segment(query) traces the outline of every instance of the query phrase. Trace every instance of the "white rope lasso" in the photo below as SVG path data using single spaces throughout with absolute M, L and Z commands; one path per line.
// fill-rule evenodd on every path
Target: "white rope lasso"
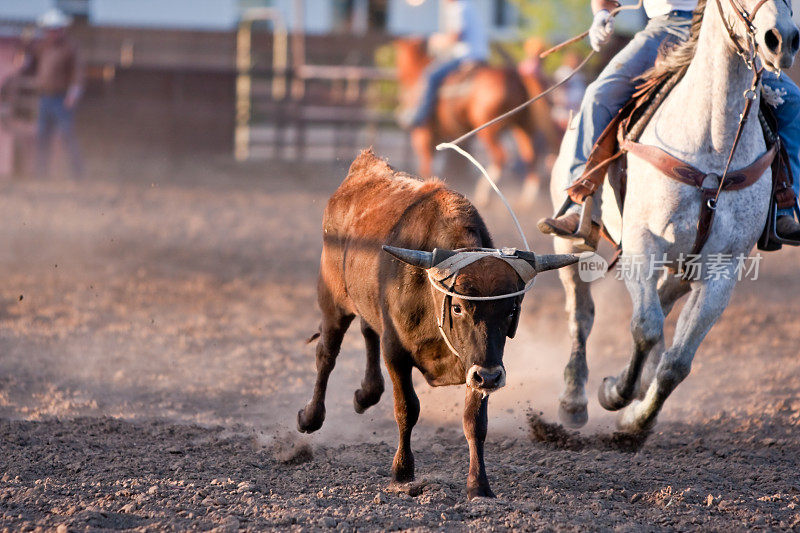
M 512 207 L 494 181 L 483 166 L 470 154 L 465 150 L 455 144 L 449 142 L 445 142 L 436 146 L 436 150 L 452 149 L 470 161 L 481 173 L 504 204 L 510 215 L 520 235 L 525 250 L 530 250 L 526 237 L 519 221 Z M 503 299 L 522 295 L 530 291 L 533 287 L 535 278 L 531 279 L 522 290 L 506 294 L 491 296 L 469 296 L 455 293 L 443 287 L 438 281 L 434 279 L 430 270 L 427 271 L 428 278 L 432 286 L 440 292 L 448 296 L 460 298 L 465 300 L 482 301 L 487 301 Z M 492 254 L 486 254 L 502 258 L 502 252 L 498 249 Z
M 481 173 L 502 201 L 510 214 L 521 237 L 525 250 L 530 250 L 527 240 L 518 219 L 511 206 L 507 200 L 483 166 L 470 154 L 462 148 L 451 142 L 445 142 L 436 146 L 436 150 L 440 151 L 448 148 L 457 152 L 470 161 Z

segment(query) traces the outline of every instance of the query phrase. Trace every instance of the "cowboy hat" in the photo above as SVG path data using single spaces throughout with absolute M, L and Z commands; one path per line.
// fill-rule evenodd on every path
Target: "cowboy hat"
M 53 8 L 44 13 L 37 21 L 40 27 L 48 29 L 55 29 L 68 27 L 72 22 L 72 18 L 56 8 Z

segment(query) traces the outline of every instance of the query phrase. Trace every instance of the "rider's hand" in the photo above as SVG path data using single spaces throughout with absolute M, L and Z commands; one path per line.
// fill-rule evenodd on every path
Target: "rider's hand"
M 614 19 L 608 10 L 602 9 L 595 14 L 593 23 L 589 31 L 590 46 L 598 53 L 604 45 L 608 42 L 614 31 Z

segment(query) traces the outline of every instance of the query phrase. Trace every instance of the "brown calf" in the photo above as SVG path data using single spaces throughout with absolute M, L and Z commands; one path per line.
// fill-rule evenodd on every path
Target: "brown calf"
M 487 430 L 487 394 L 505 385 L 505 372 L 502 359 L 506 336 L 513 336 L 520 309 L 522 295 L 484 302 L 448 296 L 432 288 L 425 272 L 458 249 L 493 248 L 492 240 L 477 210 L 461 195 L 446 188 L 441 181 L 423 181 L 395 172 L 370 151 L 365 151 L 353 163 L 347 177 L 327 203 L 323 224 L 323 246 L 318 287 L 318 301 L 322 315 L 316 358 L 318 372 L 312 399 L 298 414 L 298 429 L 304 433 L 320 429 L 325 416 L 324 399 L 328 381 L 346 330 L 354 318 L 359 315 L 367 349 L 366 375 L 354 396 L 354 408 L 359 414 L 378 402 L 384 389 L 379 358 L 381 353 L 393 384 L 395 411 L 400 437 L 392 469 L 394 481 L 403 482 L 414 478 L 414 459 L 410 447 L 410 436 L 421 409 L 410 378 L 413 367 L 419 370 L 431 386 L 467 384 L 463 424 L 470 451 L 468 497 L 492 496 L 483 461 L 483 445 Z M 509 263 L 498 257 L 485 257 L 460 269 L 448 283 L 451 291 L 466 297 L 504 295 L 522 290 L 526 283 Z M 576 256 L 535 256 L 529 252 L 517 252 L 536 272 L 575 263 Z

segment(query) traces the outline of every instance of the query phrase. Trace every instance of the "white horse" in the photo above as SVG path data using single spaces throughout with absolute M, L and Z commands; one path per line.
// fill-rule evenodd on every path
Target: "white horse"
M 798 29 L 792 21 L 789 0 L 709 0 L 705 6 L 694 56 L 685 75 L 661 105 L 639 139 L 642 144 L 655 145 L 704 172 L 722 174 L 734 140 L 744 102 L 743 93 L 752 86 L 753 74 L 736 52 L 733 36 L 747 51 L 748 27 L 735 11 L 740 9 L 750 21 L 760 63 L 772 70 L 789 69 L 798 47 Z M 689 373 L 696 350 L 728 304 L 737 277 L 735 261 L 729 261 L 720 275 L 686 281 L 672 271 L 652 276 L 631 276 L 625 281 L 633 303 L 631 329 L 633 344 L 630 362 L 617 377 L 606 377 L 598 393 L 600 404 L 608 410 L 622 410 L 617 423 L 623 431 L 638 432 L 650 430 L 667 397 Z M 604 186 L 602 219 L 612 236 L 623 239 L 622 261 L 645 260 L 644 275 L 650 258 L 667 259 L 673 266 L 693 250 L 702 195 L 697 189 L 669 178 L 646 161 L 629 154 L 627 192 L 621 217 L 611 186 Z M 699 261 L 707 265 L 710 254 L 747 255 L 763 230 L 767 216 L 771 189 L 771 173 L 768 169 L 755 184 L 743 189 L 721 192 L 716 210 L 716 217 Z M 587 399 L 584 387 L 587 379 L 586 344 L 594 318 L 594 306 L 589 285 L 580 279 L 577 265 L 558 271 L 565 290 L 572 346 L 570 359 L 565 371 L 565 389 L 560 398 L 560 421 L 572 427 L 580 427 L 587 422 Z M 730 165 L 731 171 L 748 166 L 767 151 L 756 111 L 745 120 L 741 140 Z M 551 181 L 551 194 L 554 205 L 561 206 L 568 182 L 569 148 L 576 142 L 574 130 L 567 132 Z M 665 350 L 663 327 L 665 317 L 678 299 L 688 293 L 689 297 L 680 313 L 672 345 Z M 556 237 L 555 249 L 562 254 L 573 251 L 576 242 Z M 615 167 L 610 168 L 609 179 L 614 177 Z M 732 35 L 727 32 L 725 22 L 732 28 Z

